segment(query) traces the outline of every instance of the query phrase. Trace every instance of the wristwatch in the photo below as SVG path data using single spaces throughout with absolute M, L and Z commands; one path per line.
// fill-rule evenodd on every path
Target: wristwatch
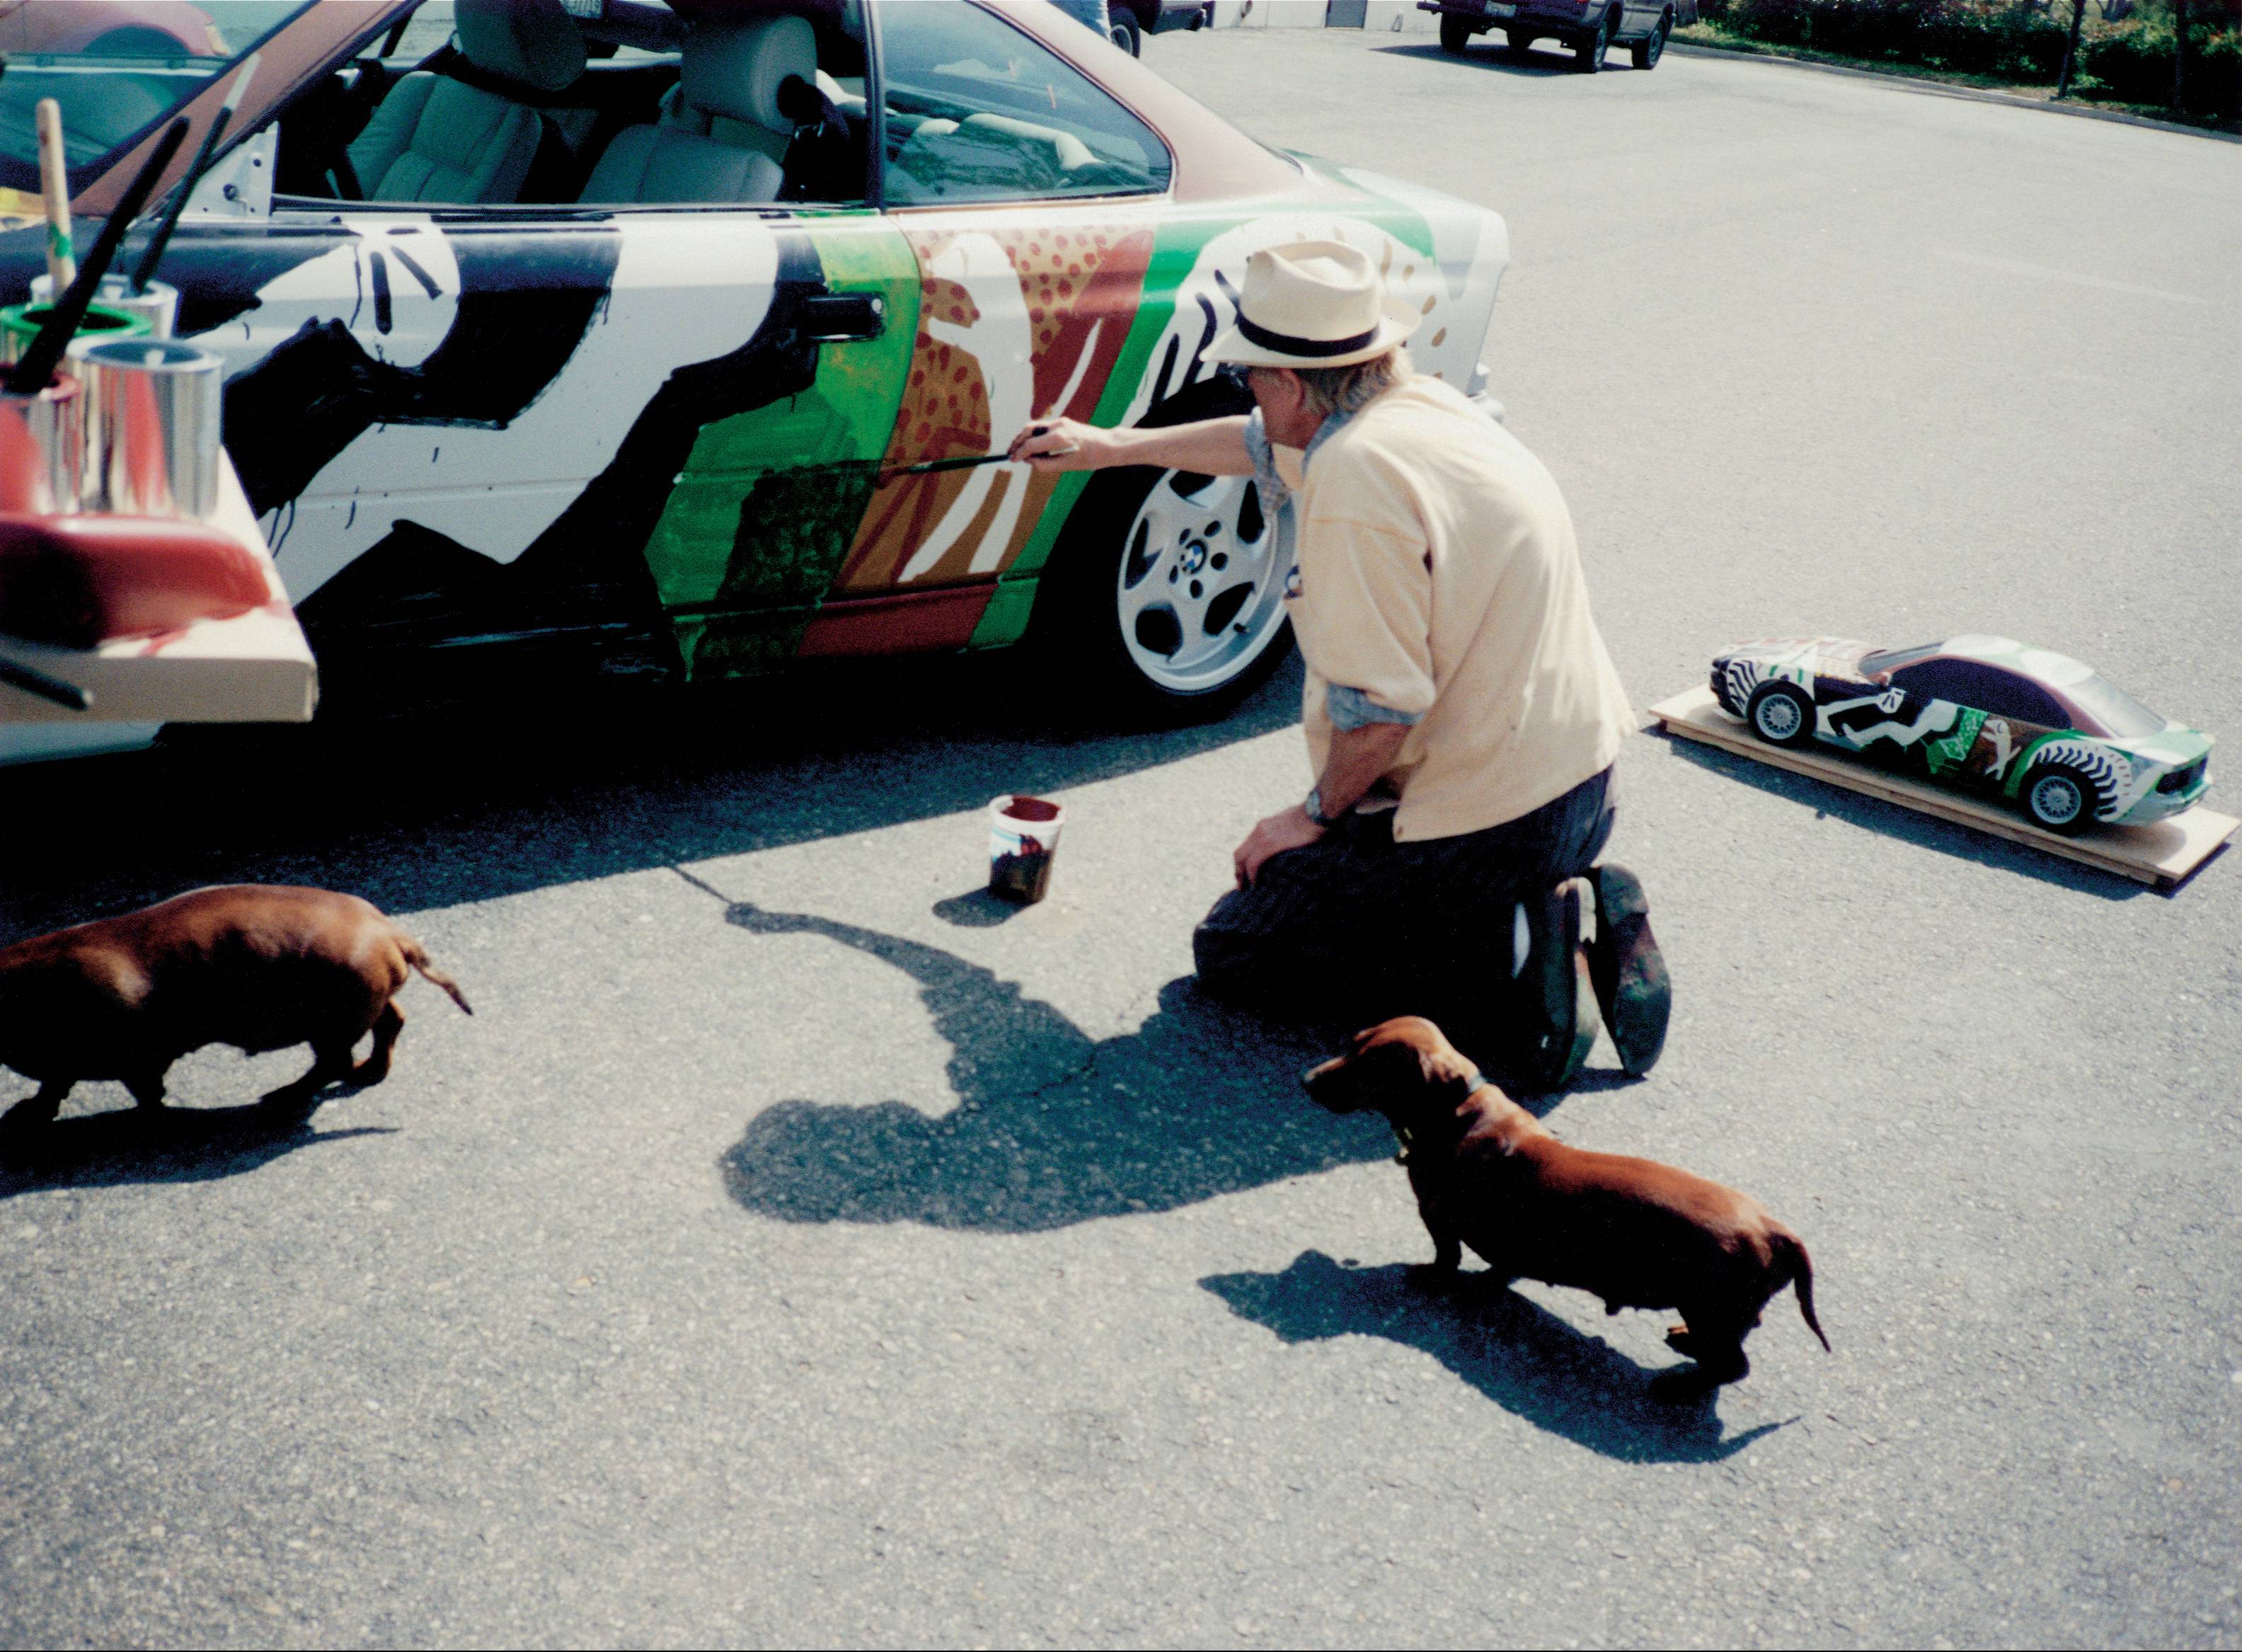
M 1340 816 L 1327 816 L 1323 812 L 1319 784 L 1311 787 L 1303 804 L 1304 811 L 1312 823 L 1320 829 L 1327 830 L 1338 823 Z

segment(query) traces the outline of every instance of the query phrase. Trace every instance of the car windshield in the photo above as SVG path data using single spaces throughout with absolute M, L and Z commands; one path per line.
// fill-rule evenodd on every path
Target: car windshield
M 72 194 L 96 178 L 154 126 L 191 101 L 211 78 L 257 46 L 305 6 L 305 0 L 212 0 L 206 5 L 183 0 L 74 0 L 70 4 L 43 0 L 10 6 L 0 3 L 0 184 L 30 192 L 39 189 L 36 104 L 50 97 L 60 106 L 67 171 Z
M 2101 723 L 2111 735 L 2120 737 L 2141 737 L 2161 733 L 2167 726 L 2167 720 L 2097 675 L 2090 674 L 2079 680 L 2064 684 L 2061 691 L 2084 711 Z

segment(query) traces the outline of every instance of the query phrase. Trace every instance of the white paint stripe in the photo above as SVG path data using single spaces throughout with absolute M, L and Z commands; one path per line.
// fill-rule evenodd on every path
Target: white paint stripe
M 2001 272 L 2094 289 L 2191 305 L 2208 305 L 2212 301 L 2201 297 L 2047 267 L 2024 262 L 1994 258 L 1947 249 L 1943 255 L 1952 259 Z
M 1071 405 L 1085 376 L 1093 358 L 1103 325 L 1103 317 L 1094 321 L 1070 379 L 1044 416 L 1051 417 L 1063 415 Z M 1010 440 L 1002 432 L 993 432 L 992 440 Z

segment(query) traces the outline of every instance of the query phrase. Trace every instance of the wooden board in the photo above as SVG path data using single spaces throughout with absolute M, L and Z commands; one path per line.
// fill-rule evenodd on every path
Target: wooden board
M 231 462 L 221 454 L 221 495 L 213 525 L 232 534 L 254 553 L 265 574 L 270 600 L 265 607 L 229 619 L 197 621 L 158 641 L 127 639 L 79 651 L 9 637 L 1 640 L 8 657 L 90 691 L 94 705 L 80 714 L 10 686 L 0 686 L 0 723 L 73 724 L 123 722 L 307 722 L 317 700 L 315 662 Z
M 2232 836 L 2242 822 L 2197 805 L 2164 821 L 2140 826 L 2091 828 L 2076 838 L 2044 831 L 2014 810 L 1879 767 L 1828 748 L 1782 749 L 1761 740 L 1720 708 L 1709 688 L 1702 686 L 1653 705 L 1648 712 L 1664 731 L 1988 833 L 2148 884 L 2169 888 L 2185 880 Z

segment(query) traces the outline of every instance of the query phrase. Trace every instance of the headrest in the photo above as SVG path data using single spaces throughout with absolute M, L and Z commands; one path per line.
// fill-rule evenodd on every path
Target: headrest
M 791 132 L 797 123 L 782 105 L 781 87 L 791 77 L 816 86 L 816 32 L 807 18 L 790 15 L 768 17 L 745 25 L 699 22 L 689 30 L 683 46 L 681 75 L 683 103 L 709 114 L 745 120 L 780 132 Z
M 585 72 L 587 53 L 580 26 L 559 0 L 456 0 L 453 24 L 460 53 L 476 68 L 495 77 L 539 91 L 556 92 L 571 85 Z

